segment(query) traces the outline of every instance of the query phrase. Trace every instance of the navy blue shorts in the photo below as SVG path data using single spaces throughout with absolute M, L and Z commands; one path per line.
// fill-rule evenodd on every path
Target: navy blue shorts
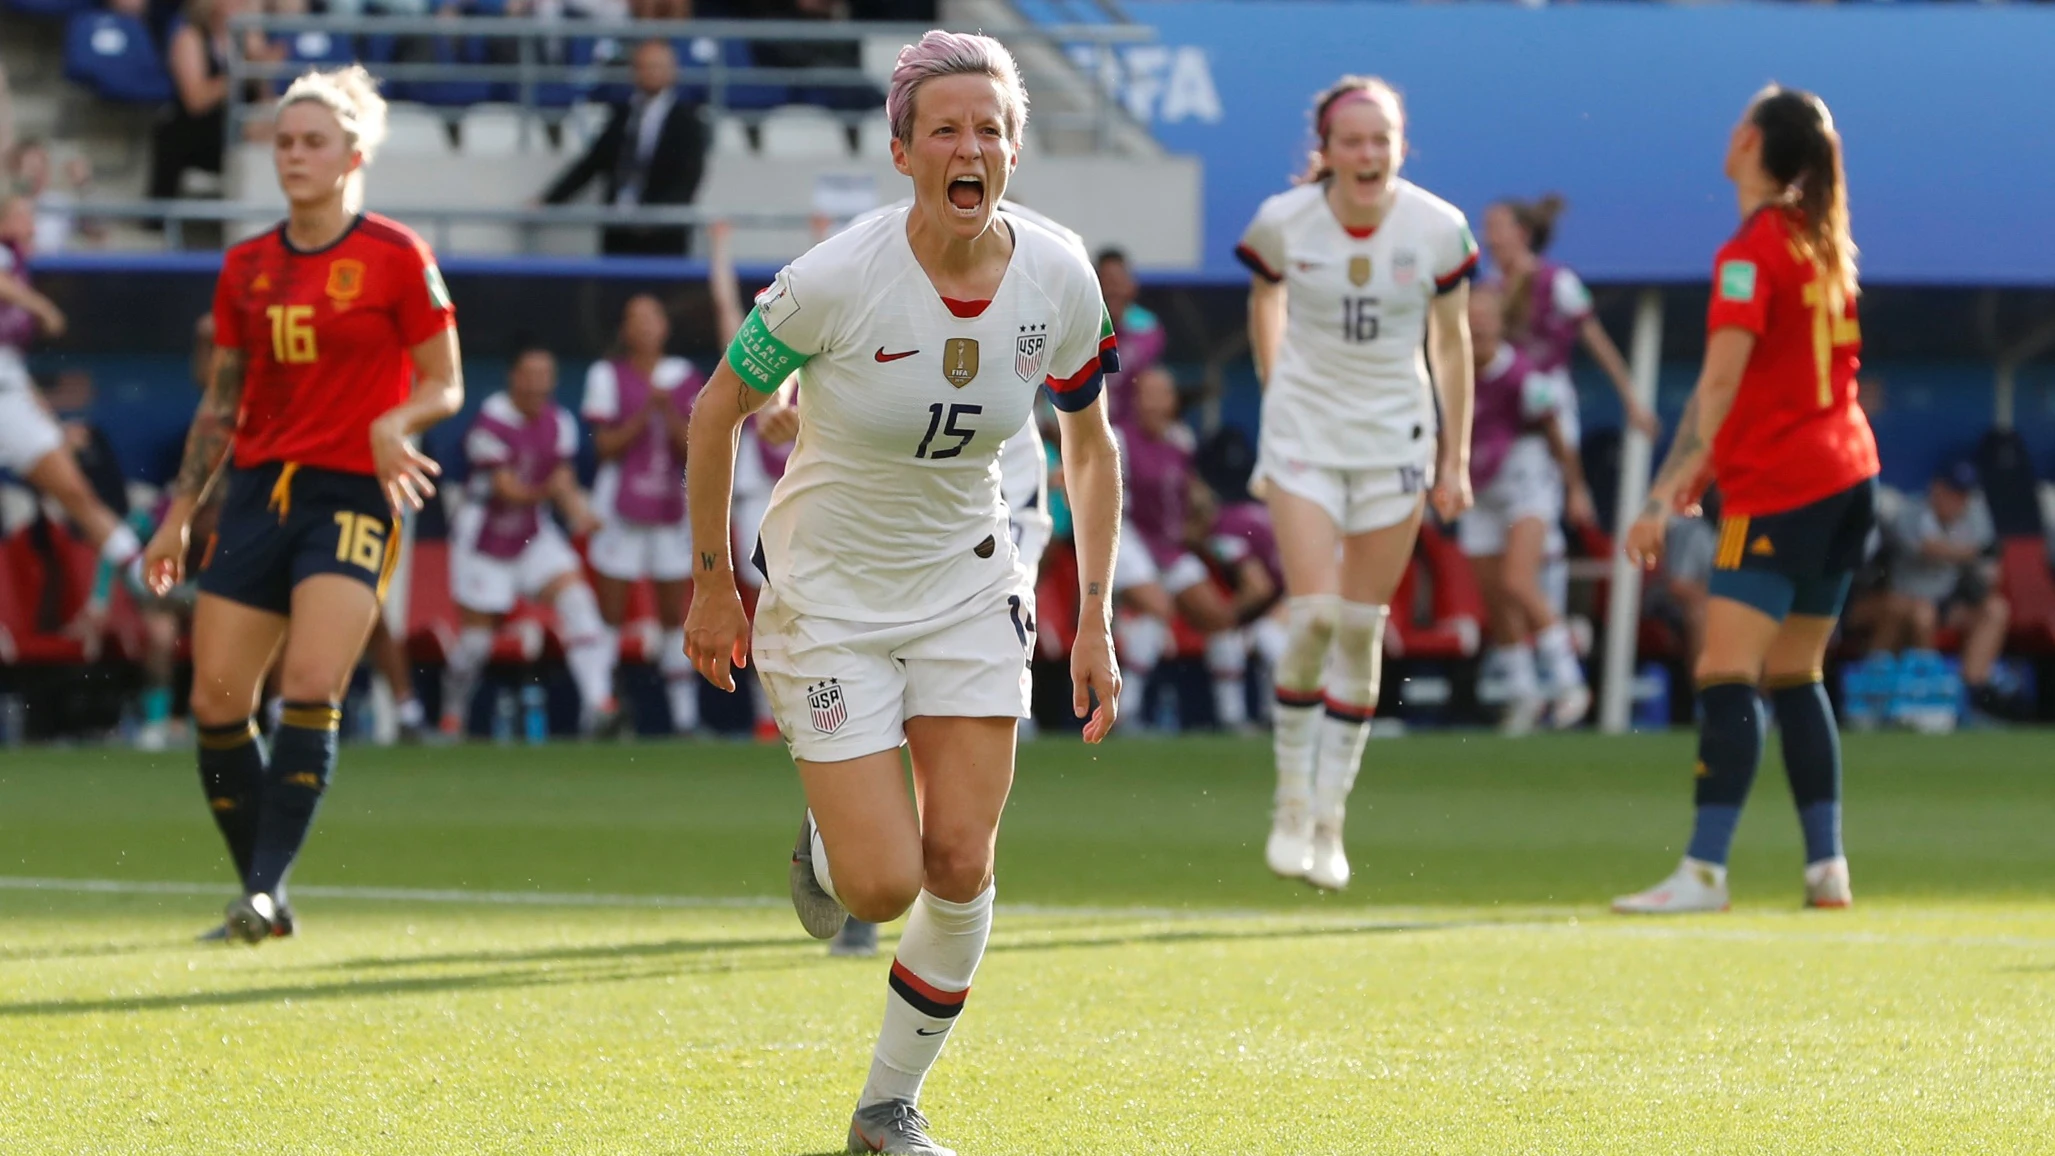
M 382 599 L 398 554 L 397 525 L 375 477 L 280 463 L 268 463 L 249 469 L 231 468 L 217 529 L 206 551 L 199 579 L 199 591 L 282 616 L 290 614 L 292 591 L 301 581 L 318 574 L 337 574 L 361 581 Z
M 1838 617 L 1849 591 L 1854 573 L 1862 565 L 1867 541 L 1877 522 L 1877 482 L 1874 477 L 1827 497 L 1787 511 L 1766 515 L 1731 515 L 1721 521 L 1709 593 L 1754 607 L 1779 622 L 1788 616 Z

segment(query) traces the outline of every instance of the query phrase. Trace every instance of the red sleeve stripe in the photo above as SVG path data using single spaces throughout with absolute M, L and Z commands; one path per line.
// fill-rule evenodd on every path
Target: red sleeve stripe
M 1048 377 L 1045 383 L 1049 391 L 1054 394 L 1061 394 L 1074 392 L 1086 386 L 1090 379 L 1102 373 L 1102 365 L 1099 357 L 1094 357 L 1074 374 L 1066 378 Z
M 1235 251 L 1236 258 L 1255 274 L 1274 284 L 1283 281 L 1282 274 L 1270 268 L 1260 255 L 1247 245 L 1238 245 Z
M 1474 275 L 1478 261 L 1478 255 L 1473 251 L 1456 269 L 1447 274 L 1436 279 L 1437 294 L 1451 292 L 1458 284 Z
M 1063 412 L 1078 412 L 1088 407 L 1097 400 L 1103 390 L 1104 374 L 1101 360 L 1095 357 L 1075 375 L 1067 379 L 1047 378 L 1044 386 L 1053 405 Z

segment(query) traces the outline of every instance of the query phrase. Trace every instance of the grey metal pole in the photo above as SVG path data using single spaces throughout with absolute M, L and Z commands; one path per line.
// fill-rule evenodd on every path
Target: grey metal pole
M 1600 728 L 1606 734 L 1624 733 L 1629 729 L 1641 595 L 1641 570 L 1617 547 L 1611 562 L 1609 603 L 1607 609 Z M 1653 410 L 1656 397 L 1662 335 L 1662 294 L 1659 289 L 1644 289 L 1638 299 L 1629 362 L 1635 398 Z M 1647 498 L 1652 450 L 1651 440 L 1630 426 L 1625 431 L 1615 517 L 1615 536 L 1622 539 Z

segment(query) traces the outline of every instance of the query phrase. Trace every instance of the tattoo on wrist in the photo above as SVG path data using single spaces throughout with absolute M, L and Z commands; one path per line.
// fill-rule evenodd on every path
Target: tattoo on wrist
M 716 557 L 713 553 L 702 551 L 700 557 L 703 571 L 713 571 L 716 567 L 717 561 Z
M 1102 583 L 1094 581 L 1087 584 L 1087 596 L 1099 596 L 1102 592 Z

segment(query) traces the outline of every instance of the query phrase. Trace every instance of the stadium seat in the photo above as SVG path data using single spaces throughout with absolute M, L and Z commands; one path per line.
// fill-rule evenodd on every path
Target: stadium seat
M 359 58 L 353 36 L 343 33 L 333 33 L 322 30 L 308 30 L 284 35 L 279 38 L 286 50 L 289 62 L 304 65 L 329 67 L 351 63 Z
M 2017 650 L 2038 654 L 2055 653 L 2055 574 L 2051 574 L 2045 540 L 2039 535 L 2012 535 L 2002 539 L 1998 588 L 2011 606 L 2010 644 Z
M 858 126 L 858 159 L 890 159 L 891 126 L 887 117 L 881 112 L 863 120 Z
M 390 106 L 388 117 L 388 136 L 383 148 L 390 154 L 436 155 L 449 152 L 449 141 L 444 119 L 440 114 L 416 104 L 397 103 Z
M 134 18 L 108 11 L 75 14 L 66 30 L 64 49 L 64 74 L 69 80 L 91 89 L 108 100 L 126 103 L 158 104 L 169 101 L 173 94 L 171 81 L 145 24 Z
M 518 105 L 489 103 L 471 106 L 464 114 L 459 128 L 462 151 L 466 156 L 509 156 L 523 151 L 522 139 L 525 117 Z M 531 137 L 530 144 L 540 150 L 542 143 L 542 129 L 538 125 L 528 130 Z
M 714 116 L 712 123 L 712 139 L 711 152 L 718 156 L 752 156 L 753 150 L 746 127 L 740 119 L 732 116 Z
M 45 555 L 32 538 L 35 526 L 16 532 L 0 543 L 0 662 L 24 665 L 76 664 L 88 661 L 88 651 L 83 641 L 63 633 L 62 625 L 47 631 L 38 629 L 38 616 L 51 580 L 63 583 L 51 609 L 58 624 L 71 623 L 90 595 L 98 560 L 95 549 L 66 529 L 52 526 L 53 546 L 62 565 L 60 574 L 52 575 Z
M 1387 653 L 1395 657 L 1454 659 L 1474 656 L 1479 649 L 1485 608 L 1469 562 L 1455 542 L 1432 525 L 1422 525 L 1414 558 L 1392 600 L 1393 614 L 1385 636 Z M 1428 582 L 1428 620 L 1419 622 L 1412 610 L 1419 602 L 1419 582 Z
M 582 150 L 601 134 L 611 114 L 611 107 L 603 102 L 595 100 L 584 100 L 572 105 L 566 114 L 563 123 L 564 147 L 569 150 Z
M 825 110 L 803 105 L 794 105 L 776 109 L 766 114 L 759 127 L 761 152 L 767 158 L 795 160 L 838 159 L 848 156 L 847 134 L 841 122 Z
M 733 110 L 754 111 L 776 108 L 787 103 L 790 99 L 789 86 L 782 84 L 748 83 L 733 82 L 723 78 L 723 106 Z M 754 67 L 754 57 L 748 41 L 729 39 L 721 42 L 720 60 L 729 69 Z
M 11 10 L 30 16 L 48 18 L 62 18 L 92 6 L 91 0 L 6 0 L 5 6 Z
M 448 107 L 462 107 L 492 99 L 494 87 L 489 81 L 415 81 L 406 85 L 406 94 L 409 99 L 432 105 Z M 426 63 L 441 64 L 459 63 L 472 64 L 487 63 L 486 41 L 479 37 L 437 37 L 428 42 Z

